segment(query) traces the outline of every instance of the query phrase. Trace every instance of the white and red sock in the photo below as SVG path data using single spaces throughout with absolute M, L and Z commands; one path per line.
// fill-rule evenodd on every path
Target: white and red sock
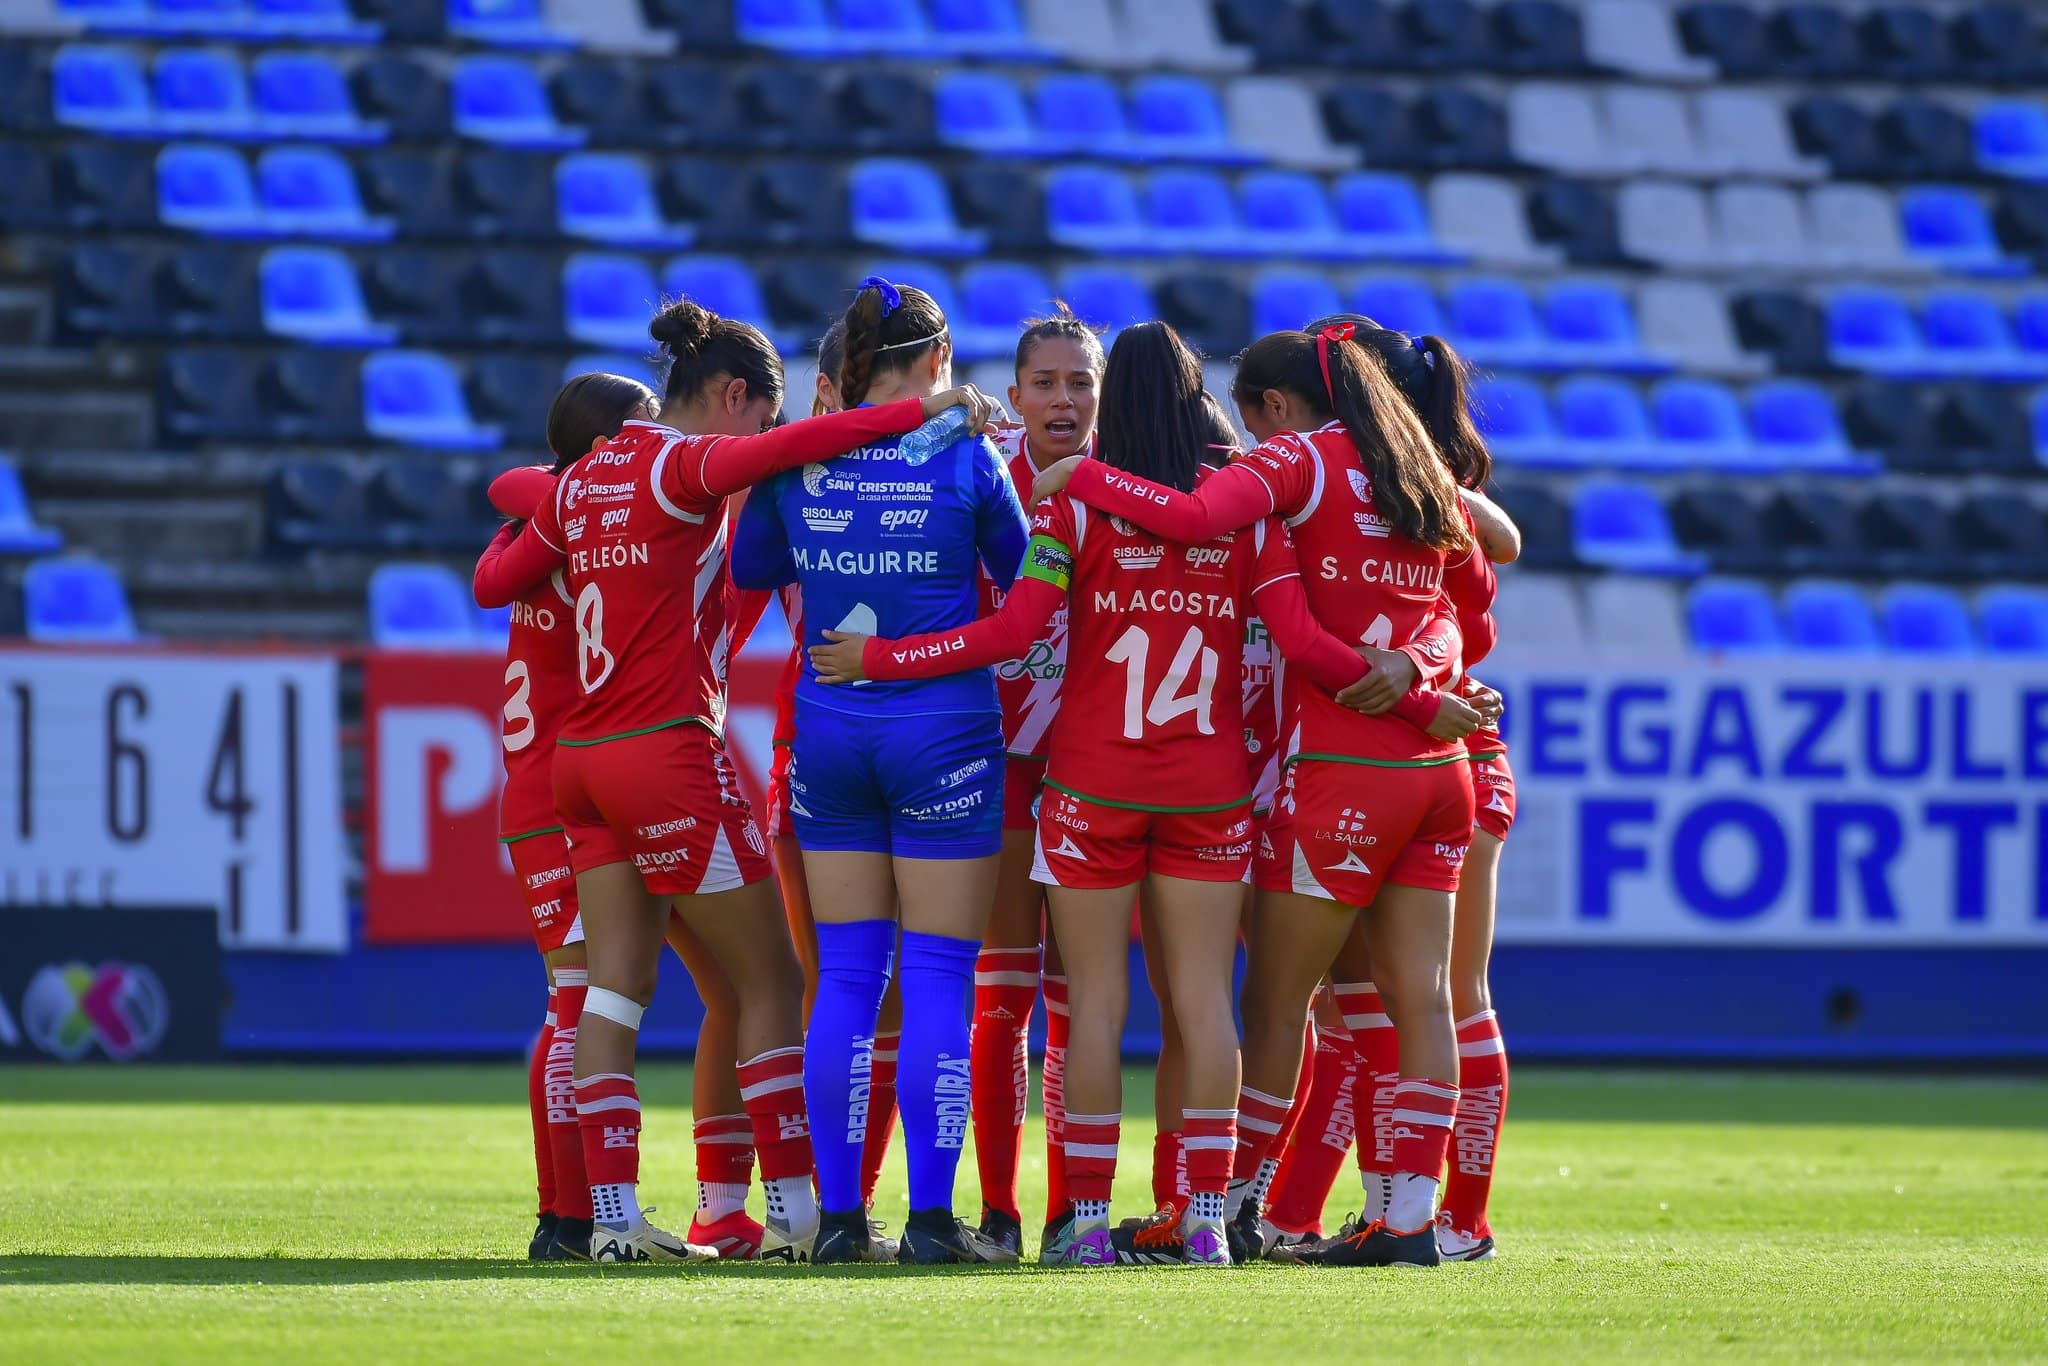
M 575 1079 L 575 1095 L 587 1176 L 596 1220 L 613 1224 L 635 1225 L 641 1220 L 636 1194 L 639 1155 L 638 1144 L 642 1115 L 634 1077 L 621 1073 L 603 1073 Z
M 1293 1142 L 1282 1159 L 1268 1216 L 1274 1225 L 1294 1235 L 1319 1230 L 1323 1212 L 1356 1138 L 1355 1094 L 1358 1071 L 1356 1049 L 1348 1031 L 1319 1027 L 1317 1052 L 1312 1064 L 1313 1082 Z
M 551 1213 L 559 1214 L 557 1181 L 552 1146 L 549 1139 L 546 1069 L 555 1026 L 553 988 L 548 992 L 548 1008 L 541 1031 L 530 1053 L 528 1075 L 529 1105 L 537 1183 L 537 1210 L 543 1215 Z
M 1373 982 L 1338 984 L 1334 990 L 1358 1056 L 1354 1103 L 1364 1121 L 1359 1133 L 1358 1160 L 1364 1191 L 1363 1217 L 1370 1222 L 1384 1217 L 1395 1171 L 1393 1147 L 1395 1090 L 1399 1081 L 1398 1036 Z
M 1186 1193 L 1189 1207 L 1202 1219 L 1222 1218 L 1238 1138 L 1236 1109 L 1184 1108 L 1182 1146 L 1185 1156 Z
M 1035 944 L 1029 948 L 982 949 L 975 962 L 974 1012 L 970 1046 L 972 1124 L 983 1200 L 986 1206 L 1020 1219 L 1017 1178 L 1028 1099 L 1028 1024 L 1039 990 L 1040 950 Z
M 803 1050 L 800 1045 L 771 1050 L 739 1064 L 737 1070 L 743 1103 L 751 1123 L 769 1216 L 788 1220 L 792 1227 L 802 1227 L 816 1222 L 817 1208 L 813 1180 L 813 1158 L 807 1105 L 803 1083 Z
M 550 1034 L 544 1077 L 544 1092 L 548 1133 L 555 1175 L 556 1212 L 564 1218 L 591 1219 L 592 1209 L 575 1093 L 574 1056 L 587 989 L 587 970 L 580 968 L 555 969 L 554 1026 Z
M 1052 1223 L 1062 1216 L 1070 1202 L 1065 1166 L 1065 1137 L 1064 1072 L 1069 1033 L 1067 982 L 1064 975 L 1045 974 L 1041 983 L 1047 1011 L 1047 1029 L 1041 1075 L 1042 1102 L 1048 1159 L 1048 1194 L 1046 1223 Z
M 869 1105 L 861 1158 L 861 1186 L 863 1202 L 871 1205 L 896 1125 L 897 1115 L 897 1069 L 900 1033 L 876 1033 L 871 1053 Z
M 1245 1085 L 1240 1092 L 1233 1159 L 1226 1206 L 1227 1215 L 1234 1217 L 1241 1205 L 1249 1201 L 1262 1210 L 1264 1194 L 1278 1165 L 1277 1159 L 1271 1156 L 1272 1146 L 1286 1119 L 1292 1098 L 1277 1097 Z
M 1459 1086 L 1455 1082 L 1403 1076 L 1397 1084 L 1394 1111 L 1394 1181 L 1384 1222 L 1395 1232 L 1410 1232 L 1434 1221 L 1435 1202 L 1459 1099 Z
M 745 1114 L 709 1116 L 696 1120 L 693 1129 L 699 1196 L 698 1217 L 708 1223 L 745 1208 L 754 1162 L 754 1134 L 751 1120 Z
M 1152 1191 L 1155 1209 L 1180 1204 L 1188 1193 L 1188 1162 L 1181 1128 L 1166 1128 L 1155 1131 L 1152 1156 Z
M 1495 1013 L 1488 1009 L 1458 1023 L 1460 1092 L 1452 1136 L 1452 1146 L 1442 1205 L 1455 1229 L 1476 1236 L 1491 1232 L 1487 1212 L 1497 1153 L 1509 1097 L 1508 1061 Z
M 1120 1130 L 1120 1114 L 1068 1114 L 1064 1118 L 1064 1158 L 1067 1191 L 1074 1204 L 1077 1226 L 1106 1220 L 1116 1170 Z

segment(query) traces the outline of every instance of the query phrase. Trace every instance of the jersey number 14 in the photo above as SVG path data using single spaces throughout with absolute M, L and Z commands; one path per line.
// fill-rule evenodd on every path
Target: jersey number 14
M 1161 681 L 1147 703 L 1144 694 L 1151 639 L 1142 626 L 1132 625 L 1118 638 L 1104 656 L 1108 662 L 1125 664 L 1127 670 L 1123 724 L 1123 737 L 1135 740 L 1143 738 L 1146 722 L 1159 727 L 1192 711 L 1199 734 L 1213 735 L 1212 702 L 1220 661 L 1216 651 L 1204 645 L 1199 627 L 1189 627 Z M 1181 691 L 1192 677 L 1192 689 Z

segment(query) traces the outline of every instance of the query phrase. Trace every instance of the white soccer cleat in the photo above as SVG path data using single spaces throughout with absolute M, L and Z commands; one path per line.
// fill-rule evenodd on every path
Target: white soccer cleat
M 652 1262 L 685 1263 L 718 1260 L 719 1254 L 715 1248 L 691 1243 L 681 1237 L 649 1223 L 643 1218 L 635 1226 L 602 1222 L 594 1223 L 591 1239 L 591 1260 L 602 1263 Z
M 804 1229 L 792 1229 L 784 1219 L 772 1216 L 764 1224 L 758 1260 L 765 1263 L 803 1264 L 811 1261 L 820 1226 L 815 1216 Z
M 1452 1223 L 1448 1212 L 1440 1212 L 1434 1225 L 1441 1260 L 1467 1262 L 1493 1260 L 1496 1255 L 1495 1241 L 1490 1232 L 1474 1234 L 1457 1229 Z

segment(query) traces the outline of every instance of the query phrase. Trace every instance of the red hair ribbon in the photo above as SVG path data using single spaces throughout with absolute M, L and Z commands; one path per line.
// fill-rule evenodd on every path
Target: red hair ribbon
M 1332 341 L 1349 341 L 1354 338 L 1356 329 L 1353 323 L 1345 322 L 1324 327 L 1317 336 L 1318 359 L 1327 394 L 1334 410 L 1336 402 L 1329 364 L 1329 346 Z

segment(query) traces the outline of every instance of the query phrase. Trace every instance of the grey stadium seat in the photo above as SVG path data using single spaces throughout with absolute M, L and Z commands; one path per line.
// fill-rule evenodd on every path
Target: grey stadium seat
M 1585 598 L 1587 620 L 1596 655 L 1615 660 L 1678 658 L 1688 653 L 1688 637 L 1676 586 L 1666 581 L 1645 577 L 1612 575 L 1597 578 L 1588 586 Z
M 1833 269 L 1923 275 L 1933 268 L 1908 254 L 1905 247 L 1896 206 L 1889 192 L 1873 185 L 1825 184 L 1809 190 L 1807 201 L 1811 238 L 1817 258 Z
M 1274 164 L 1305 170 L 1342 170 L 1354 168 L 1362 161 L 1361 149 L 1333 143 L 1312 91 L 1299 81 L 1284 78 L 1248 76 L 1231 81 L 1226 92 L 1225 107 L 1231 138 L 1241 146 L 1258 153 Z
M 1145 65 L 1150 58 L 1123 40 L 1108 0 L 1026 0 L 1027 25 L 1032 40 L 1082 66 L 1127 68 Z
M 1225 45 L 1217 33 L 1213 9 L 1207 0 L 1142 0 L 1121 6 L 1121 25 L 1124 44 L 1139 60 L 1157 68 L 1185 71 L 1240 71 L 1252 66 L 1253 54 L 1248 50 Z
M 1604 175 L 1616 169 L 1597 105 L 1586 88 L 1548 83 L 1517 84 L 1509 94 L 1509 143 L 1516 160 L 1570 175 Z
M 675 33 L 648 28 L 640 0 L 547 0 L 545 11 L 549 26 L 558 32 L 574 35 L 580 48 L 587 51 L 656 56 L 672 53 L 677 45 Z
M 1708 81 L 1719 75 L 1715 62 L 1687 54 L 1681 46 L 1671 11 L 1649 0 L 1593 0 L 1585 9 L 1584 26 L 1587 57 L 1594 65 L 1657 80 L 1680 81 Z
M 1691 178 L 1712 173 L 1700 151 L 1688 97 L 1674 91 L 1633 86 L 1614 86 L 1604 92 L 1604 111 L 1608 142 L 1618 169 L 1628 172 Z
M 1639 326 L 1646 351 L 1676 362 L 1685 371 L 1722 376 L 1745 376 L 1763 374 L 1770 368 L 1765 358 L 1740 349 L 1726 298 L 1712 286 L 1698 281 L 1662 278 L 1645 282 L 1637 293 Z
M 1810 242 L 1804 201 L 1798 193 L 1781 185 L 1752 182 L 1733 182 L 1717 186 L 1713 192 L 1714 217 L 1727 263 L 1732 266 L 1801 270 L 1821 267 Z
M 1634 181 L 1622 186 L 1617 201 L 1617 223 L 1623 248 L 1629 255 L 1670 268 L 1701 270 L 1718 268 L 1724 260 L 1708 211 L 1705 195 L 1695 186 L 1668 181 Z
M 1476 261 L 1488 264 L 1535 266 L 1554 266 L 1563 259 L 1561 249 L 1534 241 L 1520 192 L 1508 181 L 1488 175 L 1458 173 L 1438 176 L 1429 185 L 1428 206 L 1438 240 L 1447 248 L 1469 254 Z
M 1556 662 L 1583 657 L 1586 646 L 1585 614 L 1571 579 L 1510 568 L 1501 570 L 1494 612 L 1500 635 L 1493 657 L 1510 664 Z M 1483 680 L 1486 671 L 1483 665 L 1476 671 Z
M 1771 94 L 1739 89 L 1703 91 L 1697 99 L 1702 153 L 1709 165 L 1725 174 L 1747 174 L 1771 179 L 1818 180 L 1828 175 L 1824 161 L 1803 156 L 1793 141 L 1784 106 Z

